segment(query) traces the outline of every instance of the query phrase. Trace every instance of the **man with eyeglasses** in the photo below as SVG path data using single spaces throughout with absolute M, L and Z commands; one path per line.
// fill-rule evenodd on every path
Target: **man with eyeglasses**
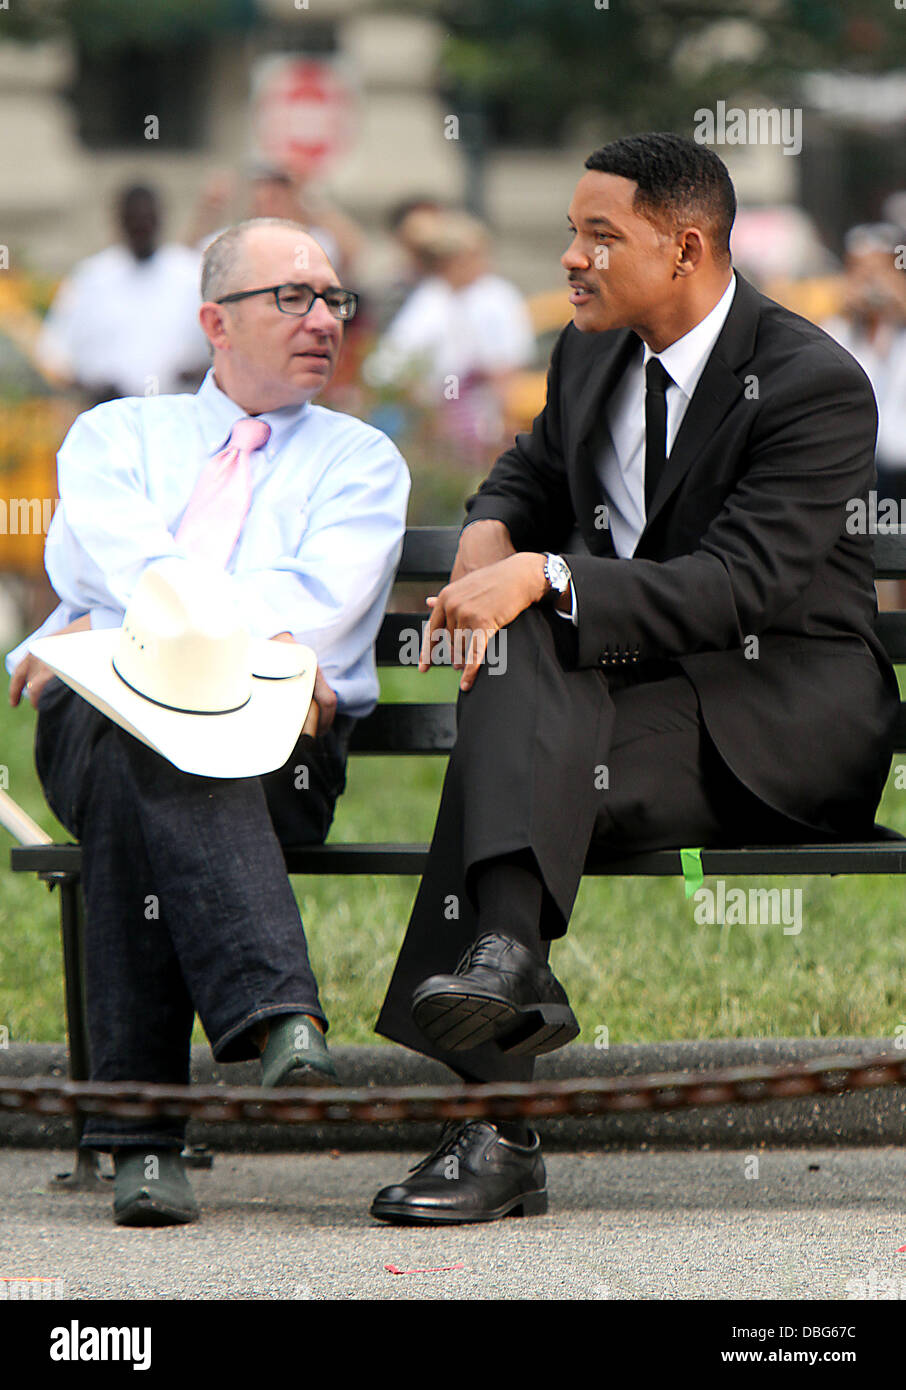
M 42 628 L 7 658 L 12 705 L 25 693 L 37 710 L 36 761 L 48 803 L 82 846 L 88 1019 L 92 1079 L 187 1084 L 193 1017 L 197 1009 L 218 1063 L 261 1057 L 263 1085 L 332 1084 L 337 1078 L 323 1038 L 327 1027 L 280 845 L 323 842 L 345 781 L 346 750 L 354 721 L 374 707 L 378 693 L 373 647 L 401 551 L 409 486 L 407 465 L 387 436 L 356 419 L 311 403 L 333 374 L 357 296 L 342 286 L 321 247 L 297 223 L 259 218 L 223 231 L 203 255 L 200 322 L 212 348 L 212 366 L 196 394 L 121 399 L 80 415 L 59 452 L 60 505 L 48 534 L 45 566 L 61 602 Z M 185 774 L 94 709 L 28 652 L 34 637 L 91 627 L 117 627 L 146 566 L 167 556 L 198 555 L 210 545 L 233 578 L 252 637 L 304 642 L 319 656 L 313 712 L 286 766 L 261 778 L 209 779 Z M 185 1122 L 97 1116 L 87 1122 L 81 1143 L 115 1155 L 114 1216 L 119 1224 L 168 1224 L 193 1220 L 199 1212 L 180 1160 Z

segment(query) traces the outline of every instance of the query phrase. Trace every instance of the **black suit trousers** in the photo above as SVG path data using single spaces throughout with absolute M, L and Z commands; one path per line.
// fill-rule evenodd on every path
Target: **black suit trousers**
M 678 665 L 667 663 L 612 673 L 569 665 L 573 628 L 544 606 L 527 610 L 507 628 L 505 669 L 497 674 L 483 666 L 471 691 L 459 698 L 457 742 L 449 762 L 428 862 L 376 1031 L 445 1062 L 464 1077 L 476 1080 L 523 1080 L 531 1076 L 532 1059 L 507 1059 L 493 1043 L 452 1055 L 436 1049 L 417 1029 L 409 1011 L 413 990 L 429 974 L 451 972 L 478 929 L 474 892 L 475 870 L 483 861 L 525 850 L 532 852 L 545 888 L 540 932 L 547 941 L 565 933 L 590 846 L 604 856 L 685 845 L 800 842 L 805 828 L 763 804 L 731 774 L 706 733 L 694 688 Z

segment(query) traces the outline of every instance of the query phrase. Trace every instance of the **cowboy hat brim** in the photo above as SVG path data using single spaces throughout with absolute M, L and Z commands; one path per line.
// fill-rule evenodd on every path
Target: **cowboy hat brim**
M 238 778 L 262 775 L 285 765 L 296 745 L 311 703 L 317 669 L 316 654 L 306 646 L 275 641 L 251 641 L 252 680 L 250 701 L 237 710 L 214 714 L 187 712 L 167 708 L 137 693 L 118 676 L 113 664 L 120 628 L 62 634 L 36 639 L 30 646 L 31 653 L 49 666 L 60 679 L 111 720 L 185 772 L 207 777 Z

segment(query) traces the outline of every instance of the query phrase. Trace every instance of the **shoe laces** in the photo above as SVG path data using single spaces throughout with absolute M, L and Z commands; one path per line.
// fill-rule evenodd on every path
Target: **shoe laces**
M 492 934 L 486 934 L 469 945 L 463 955 L 457 967 L 458 971 L 492 962 L 498 964 L 499 949 L 498 939 Z
M 470 1132 L 481 1122 L 473 1121 L 463 1123 L 452 1119 L 446 1123 L 442 1131 L 438 1144 L 430 1154 L 408 1170 L 411 1173 L 419 1172 L 433 1162 L 448 1155 L 463 1156 L 468 1149 L 471 1138 Z

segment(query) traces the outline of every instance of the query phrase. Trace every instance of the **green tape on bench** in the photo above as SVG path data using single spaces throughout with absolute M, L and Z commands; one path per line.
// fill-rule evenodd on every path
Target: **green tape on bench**
M 703 884 L 704 875 L 701 858 L 702 848 L 682 848 L 680 852 L 680 858 L 685 884 L 685 895 L 687 899 L 691 898 L 694 894 Z

